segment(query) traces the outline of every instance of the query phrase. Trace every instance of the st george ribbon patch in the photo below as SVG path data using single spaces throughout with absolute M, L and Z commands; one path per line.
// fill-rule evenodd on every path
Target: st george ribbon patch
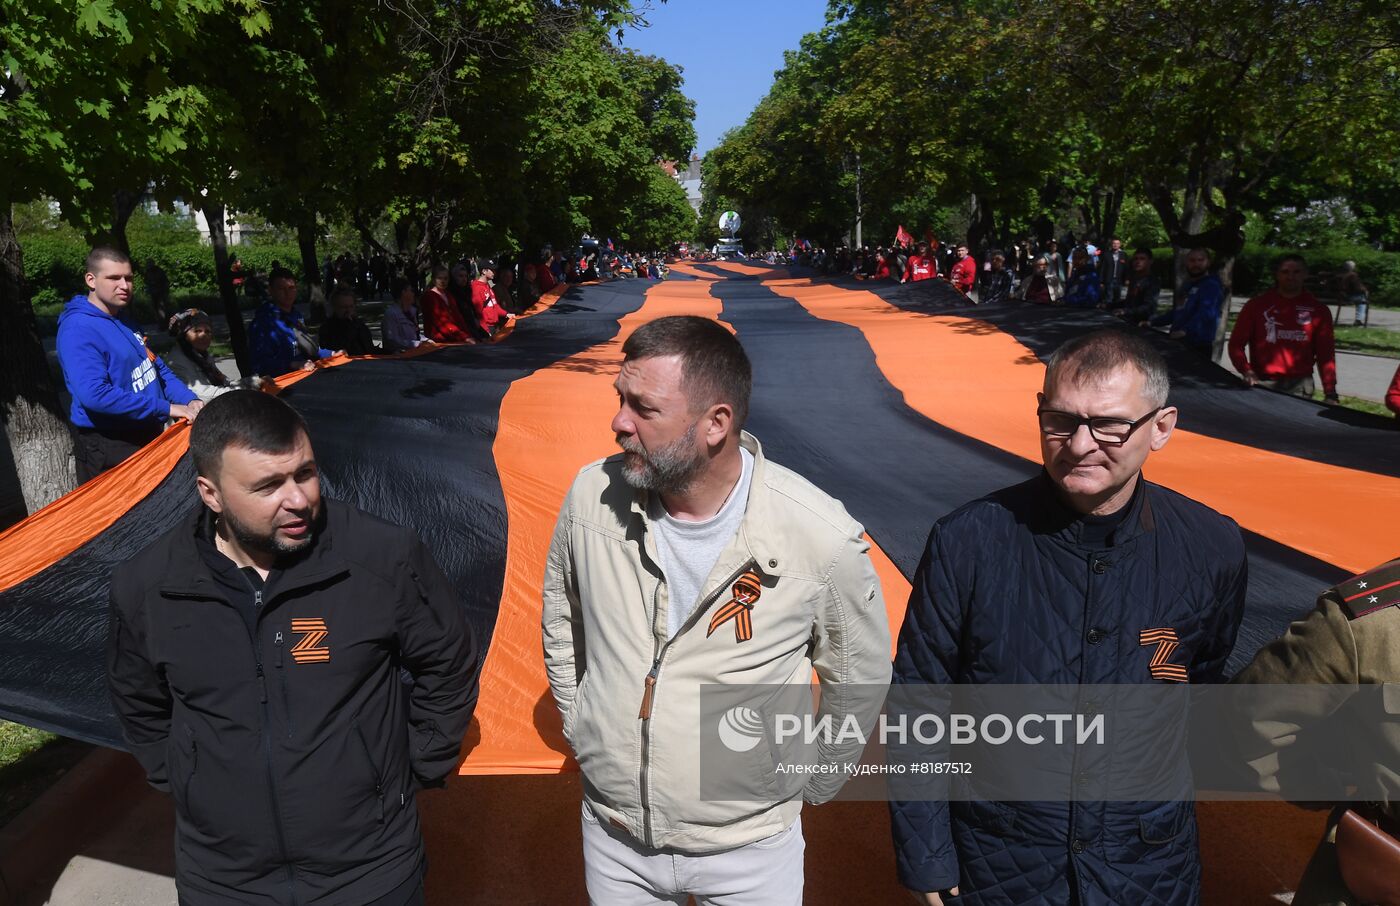
M 759 576 L 752 570 L 746 570 L 732 586 L 733 598 L 714 614 L 707 631 L 707 639 L 720 626 L 731 619 L 735 620 L 735 630 L 736 642 L 749 641 L 753 636 L 751 610 L 761 596 L 761 584 Z
M 1186 667 L 1171 662 L 1170 658 L 1180 644 L 1175 629 L 1167 628 L 1144 630 L 1140 633 L 1140 647 L 1156 644 L 1157 648 L 1150 663 L 1150 672 L 1153 679 L 1175 682 L 1189 682 Z

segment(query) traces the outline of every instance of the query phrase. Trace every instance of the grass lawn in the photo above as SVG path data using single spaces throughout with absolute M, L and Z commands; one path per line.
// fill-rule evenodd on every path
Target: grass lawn
M 1344 395 L 1340 395 L 1339 399 L 1342 407 L 1387 417 L 1395 417 L 1393 413 L 1382 403 Z M 1313 398 L 1320 403 L 1323 399 L 1323 393 L 1320 389 L 1314 392 Z
M 1400 331 L 1376 327 L 1361 327 L 1339 326 L 1335 329 L 1337 349 L 1350 352 L 1371 354 L 1395 358 L 1400 358 Z
M 53 734 L 16 724 L 0 721 L 0 771 L 3 771 L 37 749 L 41 748 L 47 743 L 57 738 Z
M 74 765 L 92 750 L 91 746 L 58 737 L 53 734 L 0 720 L 0 825 L 6 824 Z

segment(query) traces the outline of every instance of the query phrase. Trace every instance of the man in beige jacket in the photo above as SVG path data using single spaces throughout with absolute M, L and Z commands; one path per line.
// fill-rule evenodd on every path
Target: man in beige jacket
M 771 732 L 741 743 L 741 768 L 728 767 L 723 799 L 704 794 L 702 750 L 717 733 L 702 706 L 702 683 L 806 689 L 815 669 L 822 691 L 818 717 L 839 728 L 853 721 L 869 732 L 882 699 L 868 692 L 889 682 L 889 632 L 883 598 L 860 525 L 834 500 L 797 475 L 765 459 L 757 440 L 742 431 L 752 382 L 750 365 L 739 342 L 714 320 L 669 316 L 640 327 L 625 343 L 613 429 L 623 453 L 584 467 L 566 498 L 553 538 L 544 581 L 543 640 L 548 678 L 584 780 L 583 829 L 585 868 L 590 900 L 610 906 L 695 901 L 730 906 L 801 903 L 803 874 L 802 802 L 824 802 L 836 794 L 864 747 L 843 734 L 817 740 L 814 771 L 783 772 Z

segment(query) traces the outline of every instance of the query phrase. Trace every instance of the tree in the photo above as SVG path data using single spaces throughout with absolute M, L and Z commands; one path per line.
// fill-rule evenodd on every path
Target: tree
M 210 22 L 234 21 L 246 35 L 265 29 L 266 15 L 256 0 L 211 0 L 198 4 L 133 4 L 119 10 L 106 1 L 66 4 L 51 0 L 0 0 L 0 128 L 7 136 L 0 153 L 0 301 L 0 409 L 26 507 L 31 513 L 72 488 L 71 441 L 37 329 L 24 277 L 22 250 L 13 228 L 12 206 L 46 196 L 61 200 L 64 218 L 92 235 L 104 224 L 124 228 L 129 193 L 114 213 L 108 209 L 118 189 L 138 193 L 161 159 L 182 140 L 182 132 L 198 117 L 202 96 L 195 87 L 165 79 L 164 63 L 189 49 Z M 102 65 L 93 65 L 92 47 L 102 46 Z
M 1058 75 L 1068 104 L 1081 113 L 1102 141 L 1101 167 L 1129 173 L 1158 214 L 1173 245 L 1181 252 L 1197 245 L 1214 250 L 1217 270 L 1229 286 L 1234 257 L 1243 249 L 1245 217 L 1273 177 L 1291 162 L 1304 161 L 1311 172 L 1350 168 L 1355 158 L 1386 159 L 1393 155 L 1392 139 L 1398 125 L 1396 104 L 1400 9 L 1370 0 L 1343 0 L 1323 6 L 1302 0 L 1222 0 L 1185 5 L 1162 0 L 1072 0 L 1053 16 L 1039 16 L 1033 42 L 1049 50 L 1035 64 L 1048 81 Z

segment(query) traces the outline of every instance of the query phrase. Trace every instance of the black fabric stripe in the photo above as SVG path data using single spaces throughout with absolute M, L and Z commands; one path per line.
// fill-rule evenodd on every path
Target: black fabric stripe
M 869 345 L 857 328 L 816 318 L 791 299 L 779 296 L 755 280 L 717 282 L 710 291 L 723 301 L 722 319 L 733 325 L 754 366 L 754 388 L 748 425 L 773 460 L 794 470 L 842 502 L 907 577 L 912 577 L 933 522 L 962 504 L 1036 474 L 1039 465 L 953 431 L 912 410 L 881 373 Z M 1318 593 L 1344 576 L 1345 572 L 1261 536 L 1244 533 L 1250 559 L 1250 585 L 1246 615 L 1228 669 L 1239 670 L 1262 644 L 1308 610 Z
M 1187 431 L 1321 463 L 1400 477 L 1399 433 L 1395 419 L 1346 409 L 1331 409 L 1321 404 L 1262 389 L 1248 390 L 1225 368 L 1197 357 L 1158 331 L 1129 327 L 1107 312 L 1011 302 L 984 306 L 971 305 L 944 281 L 929 281 L 929 286 L 902 286 L 889 282 L 842 280 L 835 283 L 843 289 L 870 291 L 896 306 L 911 311 L 956 315 L 984 320 L 1014 337 L 1045 361 L 1062 342 L 1101 327 L 1121 327 L 1140 333 L 1165 355 L 1172 377 L 1171 403 L 1180 409 L 1179 426 Z M 1280 489 L 1280 493 L 1308 493 L 1308 489 Z M 1345 390 L 1346 374 L 1339 375 L 1339 385 Z
M 289 388 L 282 396 L 305 416 L 322 471 L 323 493 L 417 530 L 455 584 L 483 652 L 489 644 L 504 579 L 507 534 L 505 508 L 492 450 L 501 400 L 511 382 L 617 335 L 620 318 L 640 308 L 648 282 L 629 282 L 574 288 L 548 311 L 521 322 L 512 337 L 503 344 L 446 349 L 419 358 L 356 362 L 327 370 Z M 0 638 L 6 639 L 5 657 L 0 658 L 0 716 L 102 745 L 123 747 L 108 700 L 104 658 L 110 569 L 174 526 L 196 502 L 193 470 L 187 456 L 149 497 L 136 503 L 115 525 L 73 554 L 0 595 Z

